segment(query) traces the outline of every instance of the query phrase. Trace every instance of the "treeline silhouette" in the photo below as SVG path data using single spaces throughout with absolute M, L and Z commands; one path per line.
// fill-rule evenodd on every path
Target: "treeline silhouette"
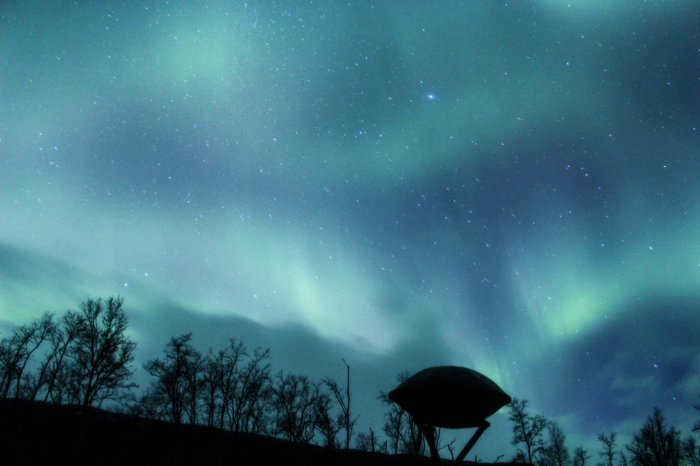
M 691 435 L 683 438 L 679 431 L 667 423 L 660 409 L 654 408 L 653 412 L 638 431 L 634 433 L 631 444 L 618 448 L 615 432 L 598 434 L 600 444 L 597 466 L 700 466 L 700 447 L 695 437 Z M 513 424 L 513 436 L 512 443 L 518 449 L 512 461 L 522 463 L 529 463 L 540 466 L 582 466 L 594 464 L 588 461 L 592 458 L 584 448 L 578 447 L 571 453 L 566 445 L 566 437 L 562 429 L 556 421 L 548 420 L 542 415 L 532 415 L 526 411 L 527 401 L 514 398 L 509 406 L 509 419 Z M 700 419 L 694 423 L 692 430 L 694 434 L 700 432 Z M 699 404 L 695 409 L 700 410 Z
M 128 324 L 128 320 L 122 308 L 123 299 L 110 297 L 107 301 L 88 299 L 82 303 L 78 311 L 69 310 L 58 320 L 50 312 L 28 324 L 15 327 L 11 337 L 2 339 L 0 346 L 0 399 L 11 397 L 16 399 L 39 400 L 52 403 L 78 405 L 83 412 L 92 407 L 100 407 L 106 400 L 123 401 L 136 385 L 130 381 L 134 371 L 131 366 L 136 345 L 125 334 Z M 35 356 L 40 348 L 46 348 L 43 358 L 37 361 Z
M 278 437 L 294 442 L 308 444 L 316 439 L 328 448 L 342 448 L 338 435 L 342 428 L 347 432 L 344 448 L 348 448 L 356 420 L 351 418 L 349 388 L 342 390 L 336 382 L 330 378 L 314 382 L 306 376 L 283 372 L 271 373 L 269 349 L 256 348 L 251 353 L 242 342 L 231 338 L 226 348 L 216 351 L 212 349 L 203 354 L 191 345 L 192 334 L 188 333 L 172 339 L 166 344 L 163 357 L 146 362 L 144 368 L 153 378 L 142 397 L 127 405 L 127 411 L 132 414 L 179 424 L 199 424 L 226 430 Z M 341 409 L 333 415 L 334 401 Z
M 326 451 L 349 452 L 350 448 L 374 454 L 417 458 L 427 455 L 426 445 L 418 427 L 407 413 L 381 392 L 378 397 L 386 408 L 382 440 L 373 429 L 355 434 L 358 417 L 351 409 L 350 366 L 344 361 L 346 378 L 344 385 L 329 377 L 314 381 L 305 376 L 282 371 L 272 372 L 270 350 L 261 348 L 248 349 L 242 341 L 230 338 L 226 347 L 202 353 L 192 345 L 192 333 L 172 337 L 165 345 L 162 356 L 144 363 L 143 368 L 152 378 L 140 394 L 132 380 L 135 344 L 126 334 L 128 320 L 123 308 L 123 298 L 93 299 L 88 297 L 76 311 L 70 310 L 60 317 L 47 313 L 30 323 L 18 326 L 0 342 L 0 394 L 5 412 L 6 429 L 12 431 L 11 417 L 26 426 L 26 406 L 38 407 L 30 415 L 42 417 L 47 426 L 53 422 L 69 424 L 77 430 L 72 447 L 80 461 L 96 418 L 106 420 L 96 410 L 106 408 L 121 420 L 130 419 L 128 432 L 141 432 L 142 440 L 160 444 L 158 450 L 168 464 L 182 463 L 186 448 L 198 434 L 206 445 L 206 455 L 221 462 L 235 450 L 244 450 L 262 438 L 287 440 L 287 447 L 269 442 L 248 455 L 259 455 L 261 450 L 290 449 L 289 445 L 316 446 Z M 617 448 L 615 432 L 601 435 L 600 465 L 700 465 L 700 452 L 694 436 L 682 439 L 678 431 L 667 425 L 660 410 L 656 409 L 630 444 L 621 450 Z M 526 412 L 527 401 L 514 398 L 509 407 L 509 418 L 513 425 L 513 443 L 517 450 L 511 461 L 542 466 L 587 466 L 591 457 L 581 446 L 571 453 L 565 443 L 565 434 L 557 422 Z M 441 429 L 434 429 L 439 449 L 454 459 L 454 440 L 444 441 Z M 399 384 L 411 374 L 405 370 L 396 377 Z M 24 431 L 29 438 L 37 432 L 29 425 Z M 166 435 L 152 433 L 164 427 L 170 429 Z M 692 429 L 694 433 L 700 432 L 699 420 Z M 66 407 L 62 410 L 50 410 L 47 406 Z

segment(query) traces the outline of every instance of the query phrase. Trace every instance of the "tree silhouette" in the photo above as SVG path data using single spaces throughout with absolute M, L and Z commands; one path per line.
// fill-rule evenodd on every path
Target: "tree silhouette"
M 257 348 L 250 357 L 243 342 L 230 338 L 228 347 L 215 353 L 211 348 L 205 357 L 190 344 L 192 334 L 188 333 L 171 339 L 165 346 L 165 358 L 148 361 L 143 368 L 155 378 L 142 398 L 140 409 L 147 417 L 168 420 L 177 424 L 186 423 L 202 423 L 212 427 L 250 433 L 265 433 L 268 426 L 267 414 L 269 409 L 270 381 L 269 350 Z
M 201 353 L 195 350 L 192 354 L 188 361 L 187 369 L 184 374 L 185 382 L 184 386 L 185 398 L 184 410 L 191 425 L 199 423 L 199 408 L 201 404 L 202 392 L 204 387 L 203 370 L 204 360 Z
M 67 370 L 63 372 L 71 398 L 79 404 L 84 412 L 90 407 L 99 407 L 106 400 L 120 400 L 124 394 L 136 386 L 130 379 L 134 371 L 130 368 L 134 358 L 133 354 L 136 346 L 125 334 L 128 324 L 128 320 L 122 308 L 123 297 L 111 297 L 104 301 L 100 299 L 94 300 L 89 298 L 80 305 L 80 310 L 70 324 L 76 327 L 69 330 L 76 335 L 67 351 L 68 365 Z
M 167 343 L 164 352 L 166 358 L 152 360 L 145 363 L 144 368 L 149 374 L 155 378 L 144 397 L 143 402 L 146 412 L 152 417 L 168 420 L 176 424 L 182 424 L 186 415 L 190 416 L 190 423 L 196 422 L 195 414 L 196 410 L 191 407 L 197 403 L 196 396 L 199 388 L 192 388 L 192 383 L 199 380 L 199 372 L 201 365 L 201 354 L 190 343 L 192 333 L 187 333 L 178 337 L 174 337 Z
M 581 447 L 577 447 L 574 452 L 572 464 L 574 466 L 585 466 L 587 460 L 591 458 L 587 453 L 587 451 Z
M 631 455 L 631 460 L 632 464 L 642 466 L 679 466 L 683 460 L 682 449 L 680 438 L 680 433 L 673 427 L 667 427 L 664 417 L 659 408 L 654 408 L 653 414 L 647 420 L 640 430 L 640 431 L 634 434 L 632 444 L 626 447 Z
M 555 466 L 564 466 L 570 464 L 570 457 L 568 449 L 565 445 L 566 436 L 561 428 L 556 421 L 550 421 L 547 426 L 547 430 L 549 435 L 549 441 L 543 452 L 543 464 Z
M 543 455 L 545 448 L 543 433 L 549 422 L 541 415 L 532 416 L 525 411 L 528 401 L 514 398 L 509 405 L 509 420 L 513 422 L 513 440 L 510 442 L 514 445 L 522 445 L 522 448 L 518 447 L 515 455 L 512 461 L 519 462 L 525 462 L 533 464 Z
M 68 369 L 67 364 L 69 352 L 78 333 L 78 313 L 74 311 L 69 311 L 55 324 L 53 332 L 49 334 L 50 349 L 40 364 L 37 384 L 31 395 L 31 399 L 36 399 L 40 391 L 46 392 L 43 401 L 47 402 L 62 403 L 67 395 L 66 385 Z
M 397 404 L 391 400 L 386 392 L 380 392 L 379 400 L 390 409 L 385 415 L 385 421 L 383 430 L 389 439 L 390 443 L 390 449 L 394 454 L 403 453 L 408 454 L 423 455 L 425 447 L 422 434 L 418 426 L 407 412 Z M 396 378 L 399 384 L 408 379 L 412 374 L 406 370 L 398 374 Z
M 689 435 L 686 439 L 684 439 L 681 446 L 683 455 L 687 464 L 690 466 L 700 466 L 700 448 L 695 438 Z
M 26 378 L 25 371 L 35 352 L 41 345 L 56 330 L 52 314 L 46 313 L 41 318 L 27 325 L 20 325 L 14 329 L 12 337 L 3 339 L 0 343 L 0 398 L 6 398 L 10 397 L 19 398 L 23 387 L 23 381 L 31 381 Z M 30 383 L 29 391 L 36 393 L 40 382 L 35 380 Z
M 306 376 L 280 372 L 274 378 L 271 390 L 271 402 L 275 415 L 275 432 L 292 442 L 309 443 L 313 440 L 316 426 L 315 422 L 318 399 L 320 395 L 320 384 L 311 382 Z
M 336 421 L 340 428 L 345 429 L 345 449 L 350 449 L 350 443 L 357 420 L 359 416 L 353 419 L 350 408 L 351 404 L 350 379 L 350 368 L 346 361 L 343 359 L 347 371 L 346 386 L 344 392 L 335 380 L 327 377 L 324 381 L 332 393 L 340 408 L 340 412 Z
M 356 448 L 361 451 L 373 452 L 378 452 L 387 453 L 386 448 L 387 443 L 380 444 L 375 434 L 374 430 L 370 426 L 369 433 L 360 432 L 357 436 L 356 441 Z
M 602 444 L 602 448 L 599 452 L 599 455 L 603 462 L 597 464 L 600 466 L 614 466 L 616 457 L 618 453 L 616 449 L 616 432 L 611 432 L 609 436 L 604 433 L 600 433 L 597 438 Z
M 325 393 L 319 393 L 314 406 L 314 423 L 323 440 L 323 445 L 328 448 L 334 449 L 338 449 L 341 445 L 337 438 L 338 433 L 342 428 L 342 424 L 337 420 L 332 418 L 331 411 L 333 406 L 331 398 Z
M 207 424 L 222 429 L 226 428 L 235 431 L 243 430 L 241 420 L 243 409 L 241 401 L 241 394 L 245 392 L 243 379 L 245 374 L 241 368 L 244 358 L 248 357 L 247 351 L 242 341 L 230 338 L 228 347 L 215 353 L 210 349 L 203 367 L 203 395 Z
M 247 364 L 234 374 L 232 388 L 229 392 L 231 397 L 227 403 L 231 425 L 231 430 L 252 433 L 263 433 L 267 427 L 268 422 L 267 415 L 271 393 L 270 383 L 271 371 L 268 361 L 270 357 L 269 349 L 256 348 L 248 360 Z M 231 348 L 235 342 L 231 340 Z
M 223 349 L 215 354 L 210 347 L 209 353 L 206 358 L 202 372 L 202 381 L 203 385 L 202 390 L 203 405 L 205 413 L 205 424 L 209 427 L 216 427 L 220 429 L 224 429 L 225 413 L 226 406 L 224 401 L 229 398 L 223 396 L 224 387 L 230 385 L 225 382 L 227 378 L 228 374 L 226 370 L 227 366 L 226 353 Z

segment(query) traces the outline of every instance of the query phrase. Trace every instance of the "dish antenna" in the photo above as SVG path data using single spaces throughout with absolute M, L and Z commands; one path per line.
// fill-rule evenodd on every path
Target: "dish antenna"
M 467 368 L 455 366 L 440 366 L 423 369 L 404 381 L 388 394 L 389 399 L 397 404 L 412 416 L 428 444 L 434 464 L 438 466 L 441 462 L 437 449 L 434 433 L 434 427 L 456 429 L 477 427 L 476 431 L 455 460 L 457 464 L 464 459 L 479 438 L 490 425 L 486 419 L 511 401 L 511 397 L 489 378 L 478 372 Z

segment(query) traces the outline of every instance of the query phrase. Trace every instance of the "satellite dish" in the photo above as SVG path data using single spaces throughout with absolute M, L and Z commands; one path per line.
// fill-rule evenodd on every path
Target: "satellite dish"
M 411 415 L 423 434 L 430 449 L 434 464 L 439 465 L 441 461 L 437 449 L 434 433 L 434 427 L 455 428 L 478 428 L 471 438 L 454 462 L 458 463 L 463 460 L 484 431 L 491 425 L 485 420 L 504 406 L 511 402 L 511 398 L 493 381 L 479 372 L 467 368 L 455 366 L 438 366 L 422 370 L 407 379 L 388 394 L 389 399 L 394 402 Z

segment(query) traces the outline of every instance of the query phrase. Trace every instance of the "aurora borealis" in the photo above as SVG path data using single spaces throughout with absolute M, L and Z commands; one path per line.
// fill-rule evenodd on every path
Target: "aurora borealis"
M 382 2 L 202 1 L 3 2 L 0 8 L 0 320 L 3 332 L 48 310 L 60 313 L 90 296 L 123 295 L 141 362 L 158 354 L 170 336 L 192 331 L 197 347 L 221 346 L 229 335 L 271 349 L 273 366 L 318 377 L 343 375 L 342 357 L 352 366 L 360 429 L 381 429 L 382 409 L 375 396 L 394 387 L 396 373 L 437 365 L 464 365 L 486 374 L 512 396 L 530 400 L 531 410 L 561 422 L 571 449 L 582 443 L 595 458 L 597 433 L 616 431 L 624 444 L 657 405 L 676 427 L 689 434 L 700 392 L 700 22 L 700 8 L 695 1 L 390 1 Z M 507 416 L 498 413 L 474 452 L 488 461 L 511 450 Z

